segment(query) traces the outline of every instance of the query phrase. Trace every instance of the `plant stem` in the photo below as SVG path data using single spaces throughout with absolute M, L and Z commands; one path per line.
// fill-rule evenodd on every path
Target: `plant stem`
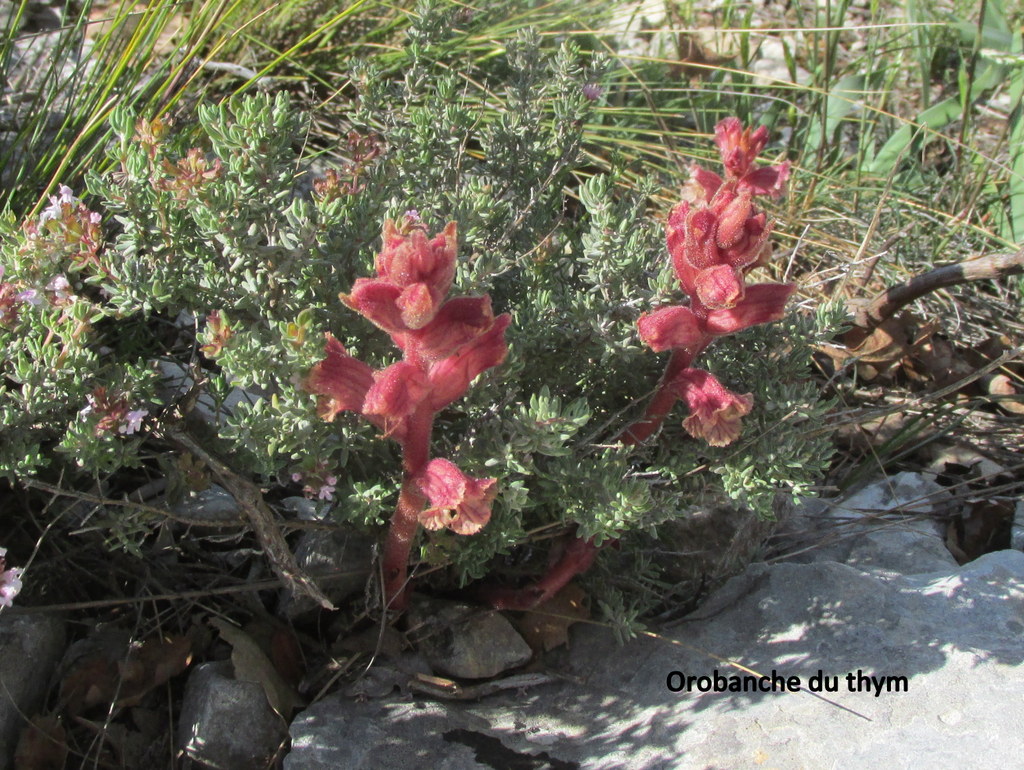
M 593 538 L 584 540 L 573 533 L 567 535 L 560 557 L 535 584 L 519 589 L 497 588 L 486 588 L 480 593 L 495 609 L 516 610 L 528 610 L 550 599 L 575 577 L 590 568 L 600 547 L 595 544 Z M 677 400 L 677 395 L 669 386 L 679 373 L 690 366 L 695 358 L 702 352 L 713 339 L 710 334 L 691 348 L 674 350 L 667 364 L 658 387 L 643 416 L 625 428 L 617 438 L 626 446 L 635 446 L 645 441 L 659 429 Z
M 392 516 L 384 548 L 382 563 L 385 601 L 387 609 L 404 610 L 408 603 L 407 585 L 409 556 L 419 525 L 419 514 L 424 508 L 427 498 L 419 491 L 415 480 L 429 461 L 429 451 L 434 415 L 428 404 L 424 403 L 408 418 L 406 434 L 402 442 L 403 452 L 403 482 L 395 512 Z

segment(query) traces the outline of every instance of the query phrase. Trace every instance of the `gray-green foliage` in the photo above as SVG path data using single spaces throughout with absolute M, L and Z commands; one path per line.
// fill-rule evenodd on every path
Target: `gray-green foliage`
M 405 78 L 395 80 L 369 67 L 358 68 L 359 106 L 351 115 L 356 133 L 376 137 L 382 152 L 362 165 L 338 170 L 342 181 L 358 173 L 358 185 L 303 193 L 305 116 L 282 97 L 253 96 L 199 110 L 197 126 L 179 126 L 161 138 L 159 127 L 121 109 L 113 117 L 112 172 L 89 176 L 89 191 L 102 203 L 109 240 L 94 266 L 66 259 L 39 276 L 22 253 L 24 237 L 10 226 L 3 244 L 4 280 L 41 289 L 58 272 L 71 276 L 76 296 L 71 306 L 23 306 L 17 326 L 0 328 L 7 381 L 0 396 L 0 470 L 9 476 L 32 473 L 70 453 L 84 469 L 109 471 L 136 463 L 144 438 L 97 431 L 82 414 L 89 393 L 101 385 L 150 410 L 148 429 L 161 419 L 154 366 L 158 360 L 202 369 L 208 392 L 221 401 L 237 386 L 260 396 L 235 407 L 212 440 L 242 473 L 257 474 L 266 487 L 289 487 L 294 474 L 337 479 L 332 515 L 361 525 L 382 522 L 392 509 L 401 469 L 395 446 L 352 415 L 327 424 L 316 416 L 316 399 L 301 388 L 301 378 L 323 355 L 323 333 L 332 332 L 350 352 L 379 367 L 397 358 L 386 336 L 339 302 L 338 295 L 371 271 L 382 221 L 414 208 L 434 232 L 452 219 L 459 224 L 460 256 L 454 294 L 490 292 L 497 312 L 512 313 L 507 363 L 487 375 L 436 419 L 434 455 L 453 459 L 470 474 L 498 477 L 501 490 L 487 528 L 468 539 L 446 532 L 425 534 L 423 556 L 453 562 L 459 581 L 482 576 L 495 556 L 524 541 L 527 531 L 577 524 L 581 535 L 605 542 L 728 497 L 765 516 L 777 491 L 799 492 L 812 482 L 828 456 L 826 439 L 813 431 L 826 409 L 808 377 L 809 345 L 835 318 L 801 318 L 752 330 L 714 345 L 706 364 L 726 385 L 757 397 L 740 443 L 714 450 L 686 436 L 678 412 L 649 446 L 622 448 L 615 439 L 631 418 L 639 416 L 665 362 L 638 342 L 638 315 L 680 297 L 668 267 L 660 229 L 646 214 L 651 189 L 628 190 L 612 175 L 584 175 L 581 138 L 591 105 L 582 87 L 600 77 L 600 62 L 584 63 L 569 43 L 550 53 L 530 31 L 513 42 L 485 84 L 494 104 L 460 98 L 472 84 L 438 60 L 447 29 L 427 14 L 413 30 Z M 217 341 L 210 312 L 218 310 L 232 335 Z M 51 331 L 65 346 L 42 344 Z

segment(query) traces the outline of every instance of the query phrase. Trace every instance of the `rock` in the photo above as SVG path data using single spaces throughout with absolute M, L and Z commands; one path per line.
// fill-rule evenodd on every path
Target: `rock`
M 173 507 L 176 514 L 190 518 L 213 522 L 226 522 L 239 521 L 242 515 L 238 503 L 229 492 L 219 485 L 213 484 L 207 488 L 198 492 L 190 492 L 189 498 Z
M 51 675 L 64 649 L 65 639 L 65 626 L 62 620 L 52 615 L 16 613 L 5 609 L 0 615 L 0 717 L 0 770 L 9 768 L 18 739 L 26 719 L 34 716 L 39 712 L 49 688 Z
M 992 741 L 988 735 L 1017 735 L 1024 711 L 1024 553 L 1012 550 L 990 553 L 961 567 L 931 548 L 941 541 L 930 521 L 911 523 L 896 508 L 932 514 L 944 499 L 925 477 L 903 474 L 849 496 L 842 506 L 827 505 L 808 521 L 849 519 L 859 536 L 809 552 L 807 560 L 753 565 L 729 581 L 693 614 L 649 637 L 619 647 L 611 631 L 579 624 L 572 630 L 573 644 L 562 670 L 566 681 L 525 692 L 506 691 L 480 701 L 417 705 L 393 696 L 382 702 L 358 704 L 335 694 L 311 707 L 292 724 L 293 755 L 286 759 L 286 768 L 432 768 L 438 764 L 438 743 L 473 748 L 475 761 L 494 767 L 681 768 L 728 767 L 919 767 L 923 758 L 940 767 L 982 768 L 1019 765 L 1019 749 L 1014 740 Z M 883 527 L 865 506 L 870 503 L 889 513 L 901 527 Z M 444 607 L 418 607 L 421 621 L 444 612 Z M 829 687 L 823 694 L 808 692 L 815 680 Z M 851 554 L 852 564 L 834 560 Z
M 331 575 L 330 580 L 316 581 L 330 601 L 337 606 L 353 594 L 364 590 L 372 567 L 375 538 L 357 532 L 344 530 L 328 531 L 303 531 L 295 550 L 295 556 L 298 566 L 306 573 L 314 577 L 321 575 Z M 284 590 L 278 612 L 292 621 L 304 614 L 319 610 L 320 604 L 306 594 L 297 595 L 292 591 Z
M 222 768 L 247 768 L 266 767 L 286 738 L 287 728 L 284 720 L 269 705 L 266 694 L 259 683 L 234 680 L 231 664 L 225 661 L 201 664 L 191 672 L 187 683 L 179 723 L 180 747 L 187 759 L 199 764 L 191 766 Z M 186 760 L 183 768 L 191 767 Z
M 532 650 L 504 616 L 495 611 L 452 602 L 438 601 L 424 601 L 409 611 L 410 635 L 435 672 L 448 676 L 469 679 L 490 678 L 528 662 L 532 656 Z
M 192 416 L 198 417 L 202 422 L 211 427 L 215 427 L 223 423 L 238 407 L 242 403 L 254 404 L 267 395 L 233 386 L 228 393 L 218 411 L 215 399 L 207 392 L 203 392 L 197 400 Z M 158 397 L 166 405 L 188 392 L 194 385 L 195 381 L 187 367 L 176 361 L 162 359 L 155 362 L 161 374 L 161 380 L 158 390 Z
M 358 702 L 336 695 L 321 700 L 299 715 L 291 725 L 291 750 L 284 760 L 284 770 L 390 770 L 394 768 L 450 768 L 454 770 L 491 770 L 495 767 L 515 767 L 510 765 L 482 764 L 475 759 L 476 752 L 464 744 L 450 741 L 449 736 L 456 731 L 450 709 L 438 703 L 402 703 Z
M 862 568 L 883 572 L 913 574 L 955 567 L 956 561 L 945 546 L 944 529 L 934 518 L 951 498 L 950 493 L 943 487 L 921 474 L 906 472 L 868 485 L 849 497 L 839 500 L 809 500 L 794 514 L 787 516 L 785 530 L 795 543 L 791 550 L 812 549 L 800 559 L 829 559 Z

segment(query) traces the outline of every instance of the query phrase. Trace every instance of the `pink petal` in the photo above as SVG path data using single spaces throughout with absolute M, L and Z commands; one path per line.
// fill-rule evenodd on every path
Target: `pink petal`
M 649 314 L 642 315 L 638 322 L 638 326 L 641 339 L 657 353 L 668 349 L 683 348 L 698 344 L 704 337 L 700 321 L 689 308 L 676 306 L 663 308 Z
M 683 258 L 692 266 L 698 269 L 708 268 L 718 263 L 719 255 L 715 242 L 718 223 L 717 218 L 711 209 L 704 207 L 690 211 L 686 221 Z
M 449 300 L 440 309 L 429 325 L 403 336 L 402 344 L 403 348 L 411 344 L 419 355 L 431 362 L 444 358 L 488 330 L 493 324 L 495 319 L 491 307 L 491 299 L 487 296 L 479 297 L 460 297 Z
M 766 215 L 762 212 L 746 219 L 736 241 L 729 247 L 720 251 L 721 261 L 738 269 L 746 268 L 757 263 L 762 252 L 763 247 L 771 232 L 771 226 L 768 222 Z
M 682 425 L 692 437 L 704 439 L 710 446 L 725 446 L 731 443 L 741 434 L 741 417 L 750 412 L 754 401 L 751 394 L 739 395 L 728 390 L 712 375 L 705 371 L 693 368 L 682 370 L 671 384 L 678 397 L 686 401 L 691 413 Z
M 491 512 L 490 508 L 497 491 L 497 480 L 493 478 L 478 479 L 465 474 L 453 463 L 441 457 L 430 461 L 417 480 L 417 485 L 430 502 L 430 507 L 419 515 L 420 522 L 428 529 L 438 529 L 447 526 L 458 534 L 469 535 L 478 532 L 489 520 Z
M 435 458 L 428 463 L 416 481 L 417 485 L 421 491 L 429 500 L 432 508 L 439 508 L 452 510 L 462 503 L 467 491 L 467 477 L 455 464 L 445 458 Z
M 761 167 L 750 171 L 740 178 L 738 184 L 739 188 L 748 190 L 754 195 L 768 195 L 772 197 L 778 197 L 784 190 L 785 185 L 790 173 L 790 165 L 787 161 L 777 165 Z
M 501 314 L 495 321 L 489 330 L 462 347 L 454 354 L 432 365 L 429 371 L 429 378 L 432 390 L 431 405 L 435 411 L 439 411 L 464 394 L 472 381 L 482 372 L 503 362 L 507 353 L 507 346 L 504 339 L 504 333 L 511 320 L 511 315 Z
M 389 220 L 384 224 L 383 247 L 375 262 L 379 277 L 403 287 L 418 283 L 427 284 L 431 294 L 442 297 L 446 295 L 454 278 L 457 246 L 457 228 L 454 222 L 449 223 L 443 231 L 430 240 L 422 228 L 416 227 L 407 235 L 400 232 L 393 222 Z
M 439 304 L 443 299 L 444 294 L 435 294 L 427 284 L 422 282 L 412 284 L 404 288 L 396 303 L 400 309 L 402 322 L 407 329 L 414 330 L 420 329 L 432 321 L 438 310 Z
M 712 310 L 728 308 L 732 307 L 742 299 L 744 292 L 743 277 L 732 267 L 728 265 L 717 265 L 699 273 L 695 281 L 697 299 L 705 307 Z
M 746 287 L 742 301 L 731 308 L 714 310 L 709 313 L 706 320 L 706 328 L 709 333 L 717 335 L 730 334 L 755 325 L 776 321 L 784 318 L 786 302 L 796 289 L 795 284 L 786 284 L 766 283 Z
M 458 507 L 454 516 L 449 525 L 450 529 L 460 535 L 471 535 L 480 531 L 489 521 L 491 514 L 491 506 L 497 492 L 497 480 L 493 478 L 478 479 L 469 477 L 467 481 L 466 497 L 462 505 Z
M 708 201 L 712 199 L 723 184 L 723 180 L 719 175 L 696 164 L 690 166 L 691 176 L 687 186 L 691 196 L 691 203 L 699 200 Z
M 402 316 L 402 311 L 398 303 L 403 291 L 402 287 L 386 281 L 375 279 L 360 278 L 355 281 L 350 294 L 340 294 L 339 297 L 344 304 L 364 316 L 377 326 L 390 334 L 399 333 L 408 330 Z
M 718 227 L 716 233 L 716 245 L 721 249 L 727 249 L 735 245 L 747 235 L 746 224 L 753 213 L 751 194 L 745 191 L 737 193 L 729 191 L 724 195 L 720 194 L 716 197 L 713 205 L 718 214 Z
M 303 384 L 306 390 L 321 396 L 318 405 L 318 413 L 325 421 L 332 421 L 339 412 L 347 411 L 361 412 L 366 393 L 373 384 L 373 371 L 367 364 L 347 354 L 340 342 L 327 332 L 325 346 L 326 358 L 312 367 Z
M 396 426 L 416 409 L 428 395 L 428 385 L 425 373 L 421 368 L 403 360 L 373 374 L 374 382 L 366 394 L 362 407 L 363 414 L 382 417 L 386 434 L 391 434 Z

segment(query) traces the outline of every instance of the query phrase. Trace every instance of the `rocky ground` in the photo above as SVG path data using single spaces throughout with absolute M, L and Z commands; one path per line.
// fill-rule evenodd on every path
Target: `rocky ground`
M 231 659 L 192 667 L 175 733 L 180 767 L 263 767 L 276 755 L 288 770 L 351 768 L 585 768 L 904 767 L 919 767 L 924 757 L 944 767 L 1014 766 L 1017 743 L 990 739 L 1017 733 L 1024 696 L 1024 553 L 1017 549 L 995 551 L 960 566 L 945 545 L 947 529 L 934 520 L 950 499 L 950 492 L 924 475 L 905 473 L 875 482 L 843 500 L 813 501 L 786 518 L 776 542 L 789 556 L 754 563 L 718 590 L 694 613 L 621 645 L 608 629 L 581 622 L 569 629 L 568 643 L 536 656 L 504 615 L 447 602 L 418 603 L 411 625 L 430 629 L 414 652 L 382 638 L 372 667 L 283 720 L 298 703 L 273 688 L 241 636 L 220 628 L 235 647 Z M 37 714 L 52 677 L 66 675 L 74 652 L 64 653 L 65 623 L 55 615 L 9 610 L 0 615 L 0 768 L 50 766 L 10 762 L 26 714 Z M 1019 503 L 1016 542 L 1024 541 L 1024 503 Z M 146 754 L 124 750 L 131 768 Z

